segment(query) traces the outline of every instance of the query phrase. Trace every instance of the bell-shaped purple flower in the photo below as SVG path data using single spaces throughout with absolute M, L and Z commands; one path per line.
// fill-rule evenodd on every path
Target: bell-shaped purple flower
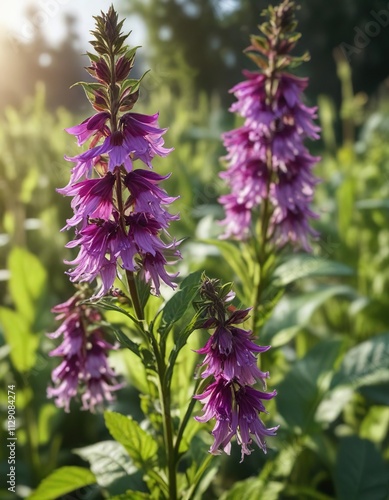
M 137 252 L 134 242 L 129 239 L 116 217 L 116 220 L 103 221 L 98 220 L 89 224 L 78 233 L 78 238 L 66 245 L 69 249 L 79 245 L 80 249 L 78 256 L 73 261 L 66 261 L 67 265 L 76 266 L 68 273 L 72 282 L 90 282 L 100 275 L 104 284 L 97 296 L 101 296 L 108 292 L 114 282 L 116 275 L 117 262 L 120 257 L 123 268 L 131 271 L 135 270 L 134 256 Z
M 196 351 L 200 354 L 206 354 L 205 358 L 201 366 L 207 367 L 202 374 L 203 379 L 212 375 L 216 378 L 221 376 L 228 381 L 237 381 L 242 385 L 253 384 L 259 379 L 263 380 L 269 377 L 269 373 L 261 371 L 257 366 L 257 359 L 254 353 L 259 353 L 266 352 L 271 346 L 259 346 L 251 340 L 251 332 L 231 325 L 243 322 L 251 309 L 246 310 L 238 310 L 233 313 L 228 320 L 221 324 L 216 320 L 217 325 L 215 330 L 203 348 Z
M 110 130 L 106 126 L 106 121 L 110 118 L 110 114 L 106 112 L 100 112 L 85 120 L 80 124 L 66 129 L 67 132 L 72 135 L 75 135 L 79 146 L 83 144 L 94 135 L 98 132 L 102 133 L 106 133 Z
M 279 426 L 267 428 L 259 417 L 259 413 L 266 411 L 262 400 L 269 400 L 276 396 L 276 391 L 265 393 L 248 386 L 244 386 L 239 388 L 235 394 L 237 415 L 236 424 L 237 440 L 241 447 L 241 461 L 243 461 L 245 455 L 250 455 L 251 453 L 249 446 L 252 442 L 251 435 L 254 437 L 255 441 L 265 454 L 267 450 L 265 439 L 268 436 L 274 436 Z
M 221 449 L 230 455 L 232 437 L 236 435 L 237 443 L 241 445 L 242 461 L 245 455 L 252 454 L 249 446 L 252 442 L 251 435 L 262 450 L 266 454 L 266 437 L 275 435 L 278 427 L 266 428 L 258 414 L 266 411 L 262 400 L 270 400 L 276 395 L 276 391 L 265 393 L 254 389 L 248 386 L 240 386 L 236 383 L 225 380 L 223 377 L 219 377 L 200 395 L 195 396 L 203 405 L 203 416 L 195 417 L 197 421 L 204 423 L 212 419 L 217 420 L 212 433 L 214 441 L 209 451 L 213 454 L 219 454 Z
M 96 219 L 107 220 L 111 217 L 113 210 L 113 190 L 115 182 L 115 176 L 108 172 L 103 178 L 90 179 L 66 186 L 65 188 L 56 190 L 65 196 L 74 196 L 71 205 L 75 215 L 67 221 L 66 229 L 81 223 L 84 227 L 89 219 Z
M 216 419 L 216 424 L 212 432 L 214 438 L 214 442 L 210 449 L 210 453 L 215 454 L 220 454 L 219 449 L 223 449 L 228 454 L 230 454 L 231 446 L 231 439 L 234 434 L 233 428 L 236 427 L 235 421 L 237 416 L 233 414 L 233 394 L 234 390 L 232 384 L 221 377 L 207 387 L 203 394 L 194 396 L 204 405 L 203 410 L 203 415 L 195 417 L 197 421 L 204 423 L 214 418 Z
M 164 157 L 168 155 L 173 149 L 163 148 L 164 142 L 162 136 L 168 129 L 160 129 L 157 122 L 158 118 L 158 113 L 154 115 L 145 115 L 137 113 L 127 113 L 121 117 L 121 123 L 123 127 L 123 132 L 125 143 L 127 148 L 132 151 L 134 155 L 134 159 L 139 159 L 144 163 L 151 168 L 151 160 L 156 155 Z

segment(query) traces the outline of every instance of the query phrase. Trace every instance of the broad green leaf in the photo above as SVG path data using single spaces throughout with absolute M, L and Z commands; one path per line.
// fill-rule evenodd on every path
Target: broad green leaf
M 108 488 L 111 494 L 117 494 L 129 487 L 142 488 L 142 479 L 136 476 L 137 470 L 126 451 L 121 444 L 115 441 L 104 441 L 82 448 L 72 450 L 83 459 L 89 462 L 91 470 L 94 474 L 97 482 L 101 487 Z M 119 490 L 118 486 L 122 487 Z
M 158 446 L 153 437 L 140 427 L 138 423 L 131 418 L 115 412 L 106 411 L 104 414 L 106 425 L 110 433 L 115 440 L 124 446 L 129 455 L 132 459 L 137 467 L 142 468 L 146 468 L 152 464 L 155 460 Z
M 332 422 L 339 416 L 343 409 L 346 405 L 351 399 L 354 393 L 353 389 L 347 386 L 342 386 L 334 389 L 326 394 L 324 398 L 319 405 L 316 414 L 316 421 L 323 423 L 328 424 Z
M 270 319 L 264 326 L 261 333 L 261 341 L 264 343 L 270 343 L 274 346 L 278 346 L 282 345 L 288 341 L 302 328 L 309 324 L 311 318 L 314 312 L 328 300 L 333 297 L 342 295 L 349 297 L 355 297 L 356 292 L 353 288 L 343 285 L 335 285 L 325 287 L 309 293 L 303 293 L 296 297 L 284 297 L 276 306 Z
M 31 333 L 29 324 L 26 318 L 12 310 L 7 308 L 0 308 L 0 325 L 3 331 L 6 341 L 10 348 L 10 357 L 14 366 L 19 372 L 24 373 L 30 370 L 35 365 L 36 359 L 36 353 L 39 342 L 39 337 Z
M 130 379 L 131 384 L 139 391 L 143 393 L 148 393 L 149 389 L 145 370 L 143 366 L 140 362 L 138 356 L 128 349 L 118 349 L 110 352 L 110 361 L 115 368 L 116 373 Z
M 385 333 L 372 338 L 352 348 L 345 354 L 340 367 L 334 376 L 331 384 L 331 388 L 342 385 L 350 385 L 355 387 L 389 381 L 389 333 Z
M 373 443 L 355 436 L 352 436 L 341 439 L 338 451 L 334 474 L 334 478 L 338 500 L 360 500 L 387 499 L 389 488 L 389 470 Z
M 278 410 L 290 428 L 296 428 L 302 432 L 306 432 L 313 427 L 318 406 L 329 388 L 331 372 L 335 362 L 340 352 L 341 342 L 337 340 L 327 340 L 319 343 L 310 350 L 305 357 L 294 363 L 282 382 L 277 387 L 277 393 L 276 402 Z
M 73 466 L 66 466 L 58 469 L 53 472 L 41 482 L 37 489 L 28 497 L 28 500 L 56 500 L 57 498 L 89 485 L 96 483 L 96 479 L 93 473 L 89 470 L 85 468 Z
M 182 281 L 180 288 L 180 290 L 176 292 L 173 296 L 165 305 L 162 314 L 161 322 L 158 330 L 161 335 L 164 336 L 170 331 L 175 322 L 182 318 L 188 308 L 189 308 L 199 289 L 200 283 L 201 271 L 196 272 L 191 274 Z
M 285 262 L 284 262 L 274 271 L 275 286 L 283 287 L 299 279 L 321 276 L 349 276 L 353 274 L 353 270 L 349 267 L 343 264 L 320 257 L 316 257 L 308 254 L 302 254 L 300 255 L 294 255 Z
M 381 383 L 373 385 L 363 386 L 358 389 L 358 390 L 367 400 L 375 402 L 375 403 L 384 405 L 389 407 L 389 382 Z
M 44 290 L 47 279 L 47 272 L 35 255 L 22 248 L 16 247 L 10 253 L 8 261 L 8 266 L 11 273 L 9 284 L 10 292 L 14 303 L 17 309 L 26 319 L 31 325 L 36 315 L 36 309 L 37 303 Z

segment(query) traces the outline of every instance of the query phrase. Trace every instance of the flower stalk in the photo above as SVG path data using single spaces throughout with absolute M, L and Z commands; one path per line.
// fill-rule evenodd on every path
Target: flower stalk
M 302 94 L 307 85 L 307 79 L 295 77 L 289 70 L 309 58 L 307 53 L 300 57 L 291 55 L 300 35 L 295 32 L 296 24 L 294 16 L 296 5 L 292 0 L 284 0 L 281 4 L 264 10 L 265 22 L 259 26 L 262 35 L 251 37 L 251 44 L 245 51 L 258 67 L 258 71 L 244 71 L 246 80 L 236 85 L 231 91 L 238 99 L 229 109 L 244 118 L 243 126 L 223 134 L 224 144 L 227 150 L 226 161 L 228 169 L 220 174 L 232 191 L 219 199 L 227 215 L 221 223 L 225 226 L 224 237 L 236 239 L 254 247 L 256 264 L 253 278 L 254 290 L 253 298 L 254 310 L 252 320 L 253 328 L 259 325 L 260 307 L 263 292 L 272 269 L 268 264 L 270 256 L 277 255 L 288 242 L 295 248 L 311 252 L 310 239 L 319 235 L 310 225 L 310 220 L 318 217 L 311 209 L 315 186 L 318 181 L 311 172 L 318 159 L 310 155 L 304 144 L 305 139 L 319 139 L 319 127 L 312 122 L 316 117 L 316 108 L 310 108 L 303 104 Z

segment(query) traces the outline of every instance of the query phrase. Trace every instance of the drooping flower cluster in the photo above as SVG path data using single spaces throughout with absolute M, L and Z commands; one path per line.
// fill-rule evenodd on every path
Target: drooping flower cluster
M 257 346 L 252 339 L 252 332 L 236 326 L 241 324 L 247 319 L 250 309 L 229 311 L 228 303 L 234 296 L 227 287 L 220 287 L 215 280 L 210 280 L 206 278 L 203 283 L 201 291 L 204 301 L 202 306 L 208 318 L 202 327 L 207 329 L 214 328 L 214 331 L 204 347 L 196 352 L 206 355 L 202 364 L 205 368 L 202 373 L 203 379 L 213 375 L 214 380 L 202 394 L 194 396 L 204 404 L 203 410 L 204 414 L 196 419 L 201 422 L 206 422 L 214 418 L 216 423 L 212 433 L 215 440 L 209 452 L 216 454 L 222 449 L 229 454 L 231 447 L 231 440 L 234 435 L 241 446 L 242 459 L 251 453 L 250 446 L 253 437 L 259 447 L 266 453 L 266 446 L 265 437 L 275 435 L 278 427 L 266 428 L 259 416 L 259 412 L 266 412 L 263 400 L 268 400 L 276 396 L 276 391 L 270 392 L 261 391 L 252 387 L 258 380 L 266 390 L 266 380 L 269 376 L 269 372 L 263 372 L 258 368 L 256 354 L 267 351 L 270 347 Z
M 89 306 L 80 304 L 84 298 L 82 292 L 78 292 L 65 303 L 56 306 L 51 310 L 57 315 L 55 320 L 62 321 L 61 325 L 55 332 L 47 335 L 52 339 L 56 339 L 62 336 L 62 342 L 58 347 L 51 351 L 49 355 L 63 358 L 61 364 L 53 370 L 52 377 L 54 386 L 47 389 L 48 397 L 54 398 L 57 406 L 63 408 L 69 413 L 71 399 L 81 394 L 82 409 L 93 411 L 105 401 L 112 401 L 114 392 L 123 386 L 117 381 L 115 373 L 108 363 L 108 353 L 116 347 L 104 340 L 104 331 L 97 325 L 102 319 L 100 313 L 95 309 Z
M 312 168 L 319 159 L 310 155 L 304 144 L 305 139 L 318 139 L 320 128 L 313 123 L 317 109 L 308 107 L 302 103 L 302 94 L 308 83 L 308 78 L 299 78 L 285 71 L 291 64 L 296 65 L 306 57 L 298 58 L 289 55 L 299 37 L 294 31 L 294 2 L 285 0 L 279 7 L 270 8 L 267 12 L 270 19 L 261 26 L 262 36 L 253 36 L 248 48 L 249 54 L 262 71 L 244 71 L 245 80 L 231 89 L 237 100 L 229 110 L 244 118 L 243 125 L 222 135 L 227 152 L 226 159 L 228 169 L 220 174 L 232 191 L 219 199 L 227 215 L 221 223 L 226 226 L 224 236 L 243 240 L 251 236 L 255 219 L 262 205 L 261 220 L 268 219 L 266 239 L 281 247 L 289 242 L 310 252 L 309 237 L 318 235 L 310 226 L 310 219 L 318 217 L 311 208 L 315 185 L 318 181 L 312 173 Z
M 138 160 L 150 169 L 155 155 L 165 157 L 171 150 L 164 147 L 163 134 L 167 131 L 158 127 L 158 114 L 149 116 L 130 112 L 138 97 L 139 80 L 126 79 L 134 63 L 135 50 L 129 50 L 124 44 L 125 37 L 120 32 L 122 23 L 118 23 L 116 12 L 111 8 L 108 13 L 96 18 L 95 41 L 91 42 L 98 55 L 89 54 L 92 64 L 87 70 L 98 82 L 93 84 L 81 83 L 89 99 L 97 113 L 66 131 L 75 136 L 79 146 L 90 140 L 89 149 L 77 156 L 64 158 L 74 163 L 69 184 L 58 191 L 64 195 L 73 197 L 71 205 L 75 215 L 67 221 L 65 229 L 76 228 L 76 238 L 67 244 L 68 248 L 80 248 L 76 259 L 67 262 L 71 267 L 68 273 L 72 282 L 90 282 L 101 277 L 101 287 L 95 296 L 102 296 L 109 291 L 121 270 L 128 275 L 140 271 L 139 275 L 151 284 L 156 294 L 159 294 L 161 280 L 173 288 L 172 276 L 166 272 L 165 265 L 180 257 L 176 242 L 170 238 L 167 232 L 170 222 L 179 217 L 170 214 L 165 207 L 174 201 L 158 184 L 166 178 L 148 170 L 135 167 L 134 163 Z

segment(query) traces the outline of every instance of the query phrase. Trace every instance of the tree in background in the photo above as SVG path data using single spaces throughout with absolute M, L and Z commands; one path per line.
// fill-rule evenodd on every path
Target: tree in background
M 266 0 L 135 0 L 123 2 L 123 10 L 141 16 L 146 23 L 149 51 L 150 63 L 163 77 L 164 81 L 169 80 L 173 86 L 181 60 L 194 74 L 195 90 L 219 94 L 221 100 L 229 102 L 228 89 L 241 79 L 241 69 L 244 65 L 243 51 L 248 35 L 256 31 L 256 21 L 267 4 Z M 389 37 L 385 35 L 385 27 L 389 22 L 389 10 L 386 0 L 369 0 L 332 2 L 330 8 L 327 0 L 300 0 L 301 9 L 297 15 L 302 31 L 306 34 L 301 50 L 307 49 L 311 54 L 313 63 L 310 68 L 311 87 L 308 96 L 316 96 L 321 93 L 332 94 L 340 103 L 340 92 L 333 52 L 336 47 L 342 47 L 351 64 L 356 91 L 363 90 L 371 94 L 388 75 L 386 60 L 389 47 Z
M 69 14 L 64 17 L 66 29 L 66 35 L 58 47 L 51 46 L 38 26 L 30 43 L 23 43 L 12 36 L 7 37 L 0 34 L 0 43 L 5 49 L 1 51 L 0 60 L 1 66 L 7 68 L 0 81 L 0 109 L 6 105 L 19 106 L 23 103 L 23 98 L 34 95 L 37 82 L 43 82 L 47 90 L 47 103 L 52 110 L 62 105 L 73 111 L 79 111 L 83 96 L 82 89 L 75 89 L 70 92 L 67 91 L 74 81 L 80 79 L 82 72 L 82 64 L 79 64 L 78 52 L 75 48 L 78 38 L 78 34 L 76 26 L 76 18 Z M 35 11 L 33 7 L 29 7 L 26 13 L 26 18 L 33 18 Z

